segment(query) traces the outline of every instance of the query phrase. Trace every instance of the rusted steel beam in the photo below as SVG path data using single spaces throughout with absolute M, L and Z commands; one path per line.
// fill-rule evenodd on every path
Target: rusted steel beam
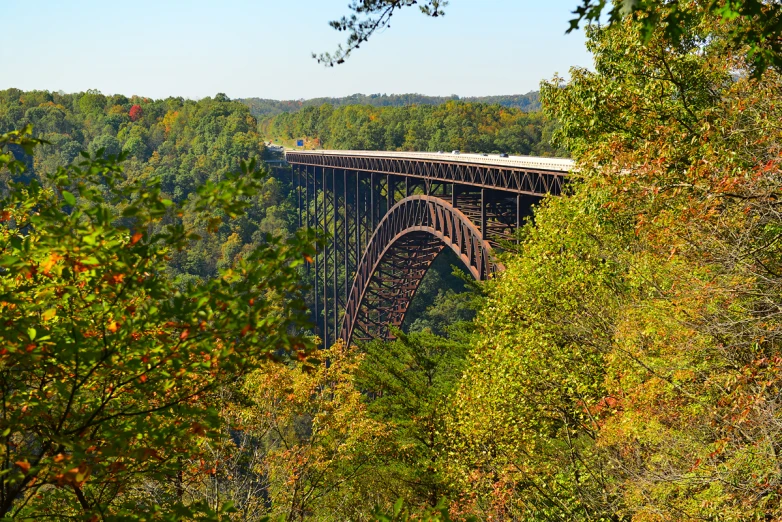
M 357 329 L 357 338 L 391 338 L 390 327 L 400 327 L 421 280 L 433 261 L 446 246 L 454 250 L 473 276 L 482 281 L 501 268 L 492 258 L 492 248 L 468 217 L 445 200 L 434 196 L 419 195 L 405 198 L 394 205 L 379 223 L 359 264 L 343 318 L 340 337 L 349 343 Z
M 560 195 L 566 174 L 562 172 L 522 167 L 473 164 L 451 161 L 446 156 L 441 160 L 398 158 L 390 158 L 326 154 L 288 152 L 285 157 L 289 163 L 299 165 L 309 165 L 334 168 L 345 168 L 370 174 L 393 175 L 405 177 L 421 178 L 429 182 L 444 182 L 538 196 L 549 194 Z

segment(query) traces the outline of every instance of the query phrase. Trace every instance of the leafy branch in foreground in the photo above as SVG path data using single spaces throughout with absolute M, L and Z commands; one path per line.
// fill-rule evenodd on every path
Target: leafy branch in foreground
M 342 64 L 352 52 L 379 30 L 390 27 L 390 22 L 394 13 L 403 8 L 418 5 L 422 13 L 428 16 L 435 17 L 445 16 L 444 7 L 448 4 L 448 0 L 352 0 L 349 8 L 354 14 L 330 22 L 330 26 L 340 32 L 345 31 L 349 33 L 345 48 L 341 44 L 334 53 L 323 53 L 319 55 L 312 55 L 317 61 L 331 67 L 337 64 Z
M 686 28 L 708 16 L 717 17 L 724 25 L 729 27 L 729 42 L 738 51 L 745 52 L 751 75 L 757 78 L 768 68 L 782 69 L 782 7 L 779 3 L 760 0 L 698 0 L 694 1 L 676 0 L 672 1 L 652 0 L 583 0 L 575 9 L 566 34 L 578 29 L 583 23 L 598 24 L 605 20 L 611 25 L 632 15 L 642 23 L 641 41 L 647 43 L 656 29 L 662 29 L 663 37 L 676 46 L 689 36 Z M 326 53 L 312 56 L 328 67 L 343 63 L 352 52 L 379 30 L 389 27 L 391 18 L 396 11 L 418 4 L 424 14 L 434 17 L 442 16 L 448 1 L 442 0 L 354 0 L 349 7 L 353 14 L 331 22 L 331 26 L 341 32 L 346 30 L 349 34 L 345 48 L 341 44 L 334 54 Z
M 185 475 L 199 471 L 182 467 L 183 460 L 197 461 L 204 442 L 215 435 L 218 415 L 209 398 L 217 386 L 236 379 L 267 360 L 287 353 L 304 357 L 313 344 L 296 334 L 306 323 L 306 310 L 300 296 L 299 264 L 312 253 L 311 238 L 302 233 L 285 242 L 272 236 L 214 279 L 185 287 L 165 274 L 170 254 L 201 239 L 176 219 L 182 208 L 162 196 L 157 182 L 127 179 L 120 166 L 125 154 L 100 160 L 83 153 L 83 161 L 26 184 L 9 181 L 0 204 L 0 517 L 120 520 L 147 519 L 154 513 L 159 519 L 208 518 L 218 514 L 204 506 L 184 504 L 179 486 Z M 200 211 L 213 213 L 212 226 L 240 217 L 260 187 L 264 174 L 253 161 L 242 164 L 241 171 L 201 186 L 188 204 Z M 0 168 L 19 175 L 25 169 L 12 150 L 30 152 L 38 143 L 27 130 L 0 135 Z M 154 503 L 143 493 L 149 482 L 169 484 L 171 493 L 165 503 Z
M 633 16 L 640 20 L 642 41 L 646 44 L 658 28 L 662 28 L 663 36 L 675 46 L 688 37 L 687 29 L 706 15 L 715 16 L 724 24 L 729 26 L 729 41 L 737 49 L 747 48 L 747 59 L 753 76 L 758 77 L 770 67 L 782 70 L 782 6 L 777 2 L 768 2 L 761 0 L 703 0 L 694 2 L 678 0 L 670 2 L 655 0 L 622 0 L 609 3 L 608 0 L 582 0 L 582 4 L 573 11 L 575 18 L 570 21 L 569 33 L 579 28 L 581 22 L 598 23 L 605 14 L 610 24 L 618 22 L 628 16 Z

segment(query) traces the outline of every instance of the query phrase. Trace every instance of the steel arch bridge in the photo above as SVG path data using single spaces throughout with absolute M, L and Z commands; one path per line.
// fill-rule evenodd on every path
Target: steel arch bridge
M 434 260 L 444 249 L 450 248 L 476 280 L 484 280 L 502 269 L 493 255 L 504 241 L 512 241 L 516 230 L 535 202 L 547 194 L 560 194 L 566 174 L 574 167 L 568 159 L 466 154 L 321 150 L 285 152 L 286 161 L 292 166 L 291 182 L 297 198 L 299 226 L 309 226 L 331 237 L 326 246 L 306 268 L 313 278 L 314 318 L 317 332 L 327 346 L 339 338 L 349 342 L 354 339 L 392 338 L 391 327 L 402 327 L 409 306 L 424 276 Z

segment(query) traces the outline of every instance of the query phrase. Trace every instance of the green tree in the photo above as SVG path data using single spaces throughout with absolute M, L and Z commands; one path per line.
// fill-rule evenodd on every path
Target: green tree
M 777 468 L 780 331 L 775 311 L 780 298 L 779 213 L 774 209 L 779 191 L 779 132 L 776 128 L 780 76 L 769 70 L 759 79 L 733 73 L 748 70 L 747 54 L 733 52 L 731 30 L 717 14 L 706 13 L 685 25 L 685 37 L 673 45 L 662 27 L 644 40 L 644 21 L 633 17 L 588 32 L 588 46 L 595 56 L 595 70 L 573 69 L 568 84 L 557 78 L 542 85 L 543 108 L 560 123 L 559 137 L 580 162 L 565 196 L 547 199 L 536 211 L 534 224 L 526 226 L 519 251 L 505 258 L 506 272 L 487 286 L 489 297 L 478 318 L 480 337 L 458 391 L 452 422 L 452 475 L 464 492 L 452 509 L 518 520 L 564 519 L 601 520 L 755 520 L 779 518 L 782 508 Z
M 375 487 L 388 507 L 400 496 L 408 505 L 416 507 L 435 507 L 442 499 L 453 493 L 444 473 L 446 456 L 444 451 L 447 434 L 445 422 L 450 397 L 463 371 L 469 339 L 450 340 L 422 330 L 408 335 L 398 332 L 398 340 L 390 342 L 374 341 L 364 347 L 367 354 L 359 373 L 359 386 L 368 393 L 368 411 L 371 417 L 383 422 L 388 427 L 395 451 L 375 468 Z
M 187 506 L 175 486 L 165 504 L 157 504 L 143 493 L 146 481 L 175 483 L 183 472 L 181 459 L 196 458 L 218 423 L 216 411 L 210 404 L 210 395 L 220 384 L 229 382 L 279 353 L 304 353 L 312 344 L 291 333 L 304 325 L 304 306 L 299 296 L 298 267 L 310 250 L 308 238 L 299 235 L 286 242 L 271 238 L 207 282 L 182 287 L 165 274 L 170 254 L 199 239 L 183 224 L 157 225 L 181 210 L 153 182 L 128 179 L 115 161 L 91 158 L 44 176 L 27 184 L 13 183 L 1 201 L 0 308 L 3 320 L 0 360 L 0 393 L 4 407 L 0 425 L 3 458 L 0 515 L 25 518 L 145 519 L 154 515 L 171 519 L 211 512 L 202 505 Z M 263 176 L 252 161 L 219 183 L 204 183 L 193 199 L 193 211 L 219 208 L 227 222 L 241 215 Z M 14 143 L 31 155 L 35 144 L 29 129 L 0 136 L 0 163 L 16 175 L 25 166 L 6 151 Z
M 256 436 L 266 453 L 255 467 L 255 472 L 267 477 L 268 484 L 269 514 L 287 521 L 302 520 L 313 517 L 322 520 L 368 520 L 377 493 L 369 485 L 374 484 L 375 464 L 393 450 L 385 424 L 374 419 L 368 414 L 361 390 L 356 386 L 355 375 L 364 357 L 355 348 L 337 344 L 319 353 L 325 359 L 309 369 L 300 364 L 286 368 L 271 368 L 255 372 L 247 379 L 244 390 L 253 404 L 242 412 L 243 421 L 248 430 Z

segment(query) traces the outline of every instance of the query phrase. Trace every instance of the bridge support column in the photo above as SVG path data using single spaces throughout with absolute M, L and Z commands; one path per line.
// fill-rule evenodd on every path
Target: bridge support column
M 309 180 L 308 169 L 305 165 L 304 173 L 305 195 L 305 217 L 306 225 L 309 229 L 310 225 L 310 219 L 309 196 Z M 308 279 L 310 274 L 310 262 L 306 262 L 306 272 Z
M 329 250 L 328 246 L 329 242 L 326 242 L 323 253 L 323 325 L 324 347 L 328 347 L 329 332 L 328 329 L 329 306 L 328 299 L 328 270 L 329 262 L 328 258 Z M 327 168 L 323 167 L 321 170 L 322 182 L 322 234 L 324 238 L 328 235 L 328 189 Z
M 343 215 L 344 241 L 344 281 L 345 297 L 346 299 L 349 291 L 348 282 L 350 278 L 349 265 L 349 229 L 348 206 L 348 178 L 346 170 L 342 169 L 343 178 L 342 189 L 342 193 L 343 201 L 342 205 Z
M 332 224 L 333 246 L 333 287 L 332 291 L 333 297 L 332 305 L 333 321 L 333 335 L 332 344 L 336 337 L 336 330 L 338 322 L 338 311 L 339 307 L 338 300 L 338 243 L 339 239 L 337 230 L 338 208 L 338 193 L 336 173 L 336 169 L 331 169 L 332 177 Z
M 370 231 L 375 229 L 376 224 L 375 221 L 375 197 L 374 182 L 375 174 L 370 172 L 369 192 L 370 204 L 370 214 L 369 227 Z
M 364 201 L 360 191 L 360 177 L 358 171 L 355 171 L 356 184 L 355 185 L 355 197 L 354 204 L 355 206 L 354 213 L 356 221 L 355 234 L 355 248 L 356 270 L 358 270 L 358 266 L 361 258 L 361 225 L 364 214 L 362 202 Z
M 313 322 L 315 326 L 316 335 L 320 329 L 320 324 L 319 309 L 320 305 L 319 296 L 320 276 L 321 252 L 316 252 L 315 259 L 314 292 L 314 309 L 315 317 Z M 320 223 L 318 209 L 319 211 L 319 201 L 317 187 L 317 167 L 313 167 L 313 195 L 314 205 L 313 228 L 317 233 L 319 231 Z
M 391 175 L 387 175 L 386 178 L 387 204 L 386 208 L 386 212 L 392 208 L 394 203 L 394 190 L 393 183 Z
M 486 231 L 486 189 L 482 188 L 480 194 L 480 223 L 481 239 L 485 240 L 487 236 Z
M 521 206 L 522 196 L 521 194 L 517 194 L 515 200 L 516 198 L 516 212 L 515 210 L 516 218 L 516 224 L 515 231 L 517 234 L 521 226 L 522 212 Z M 516 244 L 519 244 L 519 240 L 516 238 Z

